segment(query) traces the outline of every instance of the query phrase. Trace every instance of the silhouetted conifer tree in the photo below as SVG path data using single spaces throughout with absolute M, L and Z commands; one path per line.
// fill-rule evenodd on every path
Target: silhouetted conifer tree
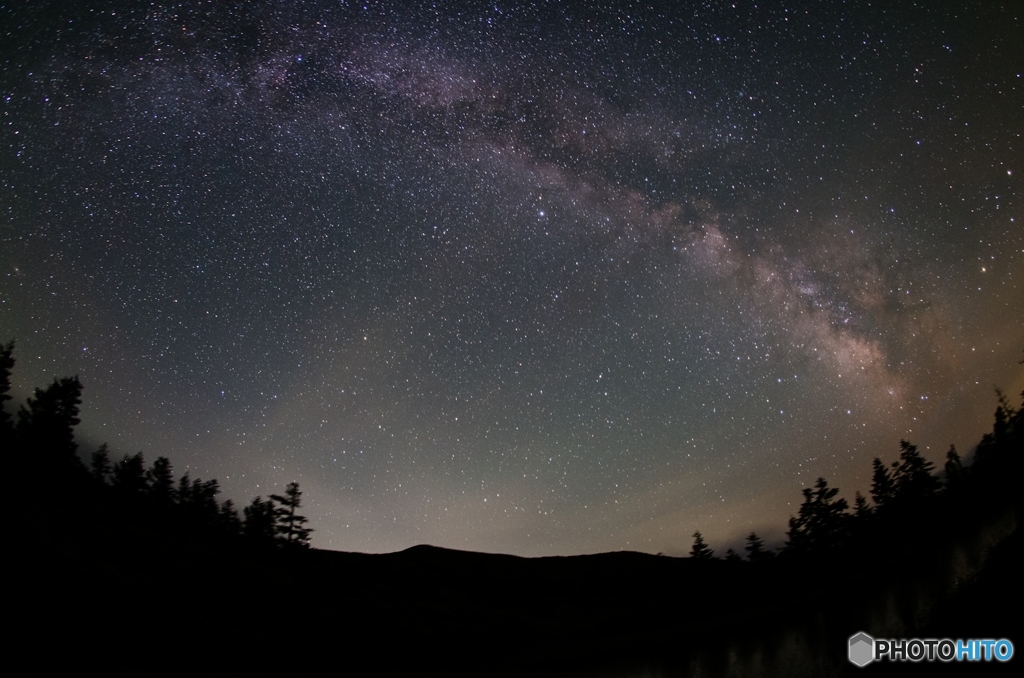
M 939 479 L 933 475 L 934 464 L 921 456 L 916 446 L 905 440 L 900 441 L 900 459 L 893 475 L 894 494 L 902 502 L 919 500 L 932 495 L 939 489 Z
M 826 479 L 819 477 L 813 488 L 803 489 L 804 501 L 797 516 L 790 518 L 787 536 L 786 552 L 794 554 L 821 553 L 838 546 L 844 537 L 847 505 L 846 499 L 835 499 L 839 488 L 829 488 Z
M 894 486 L 892 477 L 880 458 L 876 457 L 872 462 L 873 468 L 872 486 L 870 491 L 872 499 L 878 508 L 882 509 L 891 502 L 894 494 Z
M 1016 446 L 1017 450 L 1021 447 L 1020 438 L 1021 434 L 1019 422 L 1020 413 L 1011 406 L 1001 390 L 996 389 L 998 404 L 995 412 L 992 432 L 984 435 L 977 448 L 975 462 L 980 468 L 987 468 L 1003 452 Z M 1009 445 L 1010 441 L 1015 440 L 1016 445 Z M 1019 450 L 1015 456 L 1020 457 Z
M 276 517 L 274 503 L 258 496 L 253 499 L 251 503 L 243 509 L 244 519 L 242 530 L 245 536 L 256 541 L 270 543 L 276 540 Z
M 965 472 L 961 459 L 956 450 L 955 446 L 951 444 L 947 454 L 947 459 L 944 466 L 945 476 L 945 482 L 947 487 L 956 487 L 963 481 Z
M 714 552 L 706 544 L 700 531 L 696 531 L 693 535 L 694 542 L 690 552 L 690 556 L 695 559 L 704 560 L 709 560 L 714 558 Z
M 12 415 L 7 411 L 6 404 L 12 398 L 9 394 L 11 383 L 11 375 L 15 362 L 13 356 L 14 342 L 12 341 L 5 345 L 0 344 L 0 454 L 6 454 L 13 443 L 14 428 Z
M 1015 414 L 1014 410 L 1003 393 L 1000 389 L 996 389 L 997 398 L 999 403 L 995 412 L 995 420 L 992 433 L 996 443 L 1002 442 L 1006 438 L 1009 427 L 1010 421 Z
M 170 460 L 165 457 L 158 457 L 146 474 L 147 481 L 150 495 L 160 503 L 169 504 L 173 502 L 175 493 L 173 472 Z
M 174 500 L 180 505 L 185 506 L 190 502 L 192 491 L 192 482 L 189 474 L 187 471 L 179 480 L 178 486 L 174 493 Z
M 242 530 L 242 523 L 231 499 L 228 499 L 221 504 L 218 517 L 218 525 L 224 530 L 232 534 L 240 534 Z
M 93 478 L 101 485 L 106 485 L 111 477 L 113 471 L 108 451 L 108 447 L 105 442 L 98 450 L 92 453 L 91 458 L 90 471 Z
M 148 489 L 144 459 L 142 453 L 140 452 L 130 456 L 125 455 L 121 461 L 114 465 L 112 483 L 114 487 L 121 491 L 129 493 L 142 493 Z
M 747 554 L 747 557 L 750 562 L 761 562 L 772 558 L 772 553 L 766 549 L 761 538 L 757 536 L 755 532 L 751 532 L 746 538 L 746 544 L 744 548 Z
M 180 480 L 178 489 L 175 494 L 178 504 L 192 520 L 209 525 L 215 525 L 219 523 L 220 506 L 216 497 L 220 493 L 219 482 L 215 479 L 204 481 L 198 478 L 190 481 L 187 472 Z
M 84 466 L 76 455 L 77 445 L 74 438 L 74 429 L 80 421 L 78 417 L 81 398 L 82 386 L 77 377 L 56 379 L 45 391 L 36 388 L 33 395 L 19 411 L 15 434 L 23 450 L 45 465 L 84 470 Z
M 855 494 L 854 514 L 856 518 L 863 519 L 869 517 L 872 513 L 872 509 L 869 507 L 865 498 L 858 490 Z
M 725 555 L 725 561 L 741 561 L 742 559 L 738 553 L 732 548 L 728 548 Z
M 1015 463 L 1019 464 L 1024 456 L 1024 390 L 1021 391 L 1021 407 L 1012 410 L 1009 415 L 1008 422 L 1008 435 L 1006 443 L 1011 454 L 1015 455 Z
M 220 512 L 220 507 L 216 496 L 220 493 L 219 483 L 215 478 L 204 482 L 197 479 L 192 486 L 192 492 L 191 505 L 196 515 L 205 521 L 211 523 L 216 523 Z
M 297 510 L 300 506 L 301 491 L 297 482 L 288 483 L 284 497 L 273 493 L 270 498 L 281 505 L 275 509 L 277 531 L 286 543 L 308 546 L 311 529 L 305 526 L 307 518 L 298 514 Z

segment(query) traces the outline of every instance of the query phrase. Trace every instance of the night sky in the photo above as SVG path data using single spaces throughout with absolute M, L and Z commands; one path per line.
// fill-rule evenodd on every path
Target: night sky
M 626 549 L 684 555 L 698 528 L 719 554 L 754 529 L 777 545 L 805 487 L 822 475 L 848 499 L 869 490 L 872 457 L 894 460 L 905 437 L 940 466 L 950 442 L 966 453 L 991 425 L 997 385 L 1018 403 L 1024 372 L 1024 7 L 1023 3 L 854 2 L 610 4 L 584 12 L 552 3 L 14 2 L 0 4 L 0 340 L 16 339 L 15 398 L 62 375 L 79 375 L 85 387 L 79 441 L 86 452 L 105 440 L 115 452 L 170 457 L 177 473 L 216 479 L 237 505 L 299 481 L 315 547 L 383 553 L 421 544 L 525 555 L 563 555 Z

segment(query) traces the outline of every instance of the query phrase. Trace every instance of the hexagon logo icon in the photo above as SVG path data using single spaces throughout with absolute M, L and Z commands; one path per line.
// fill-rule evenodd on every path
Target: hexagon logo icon
M 874 639 L 862 631 L 849 638 L 848 657 L 850 662 L 859 667 L 863 667 L 873 661 Z

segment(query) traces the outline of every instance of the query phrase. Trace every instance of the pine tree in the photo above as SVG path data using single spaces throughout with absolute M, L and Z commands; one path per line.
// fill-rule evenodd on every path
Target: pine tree
M 964 479 L 965 471 L 961 459 L 954 445 L 951 444 L 947 454 L 947 460 L 944 465 L 945 477 L 945 482 L 947 487 L 956 487 Z
M 76 455 L 77 447 L 74 436 L 74 429 L 80 421 L 78 417 L 81 398 L 82 386 L 77 377 L 56 379 L 46 390 L 35 389 L 34 393 L 19 410 L 15 434 L 23 450 L 32 455 L 41 465 L 53 468 L 84 470 L 84 466 Z
M 219 526 L 225 531 L 231 534 L 240 534 L 242 530 L 242 523 L 231 499 L 228 499 L 221 504 L 219 512 L 218 521 Z
M 878 509 L 884 509 L 892 500 L 894 493 L 894 486 L 892 478 L 888 470 L 879 457 L 875 457 L 872 463 L 873 469 L 872 487 L 870 493 L 875 505 Z
M 269 500 L 263 500 L 259 495 L 253 499 L 251 503 L 243 509 L 244 519 L 242 530 L 243 535 L 255 541 L 266 543 L 273 543 L 276 538 L 276 516 L 273 502 Z
M 281 505 L 275 509 L 277 532 L 287 543 L 308 546 L 311 529 L 304 526 L 308 521 L 306 517 L 297 514 L 297 510 L 300 506 L 301 493 L 297 482 L 288 483 L 284 496 L 272 494 L 271 499 Z
M 215 523 L 220 510 L 217 496 L 220 492 L 219 481 L 215 479 L 204 481 L 197 479 L 192 485 L 191 507 L 197 517 L 207 523 Z
M 174 496 L 174 480 L 172 466 L 169 458 L 161 456 L 157 458 L 151 467 L 146 473 L 146 477 L 150 495 L 159 502 L 163 504 L 169 504 L 173 502 Z
M 939 489 L 939 479 L 933 475 L 934 464 L 921 456 L 916 446 L 905 440 L 900 441 L 900 460 L 893 475 L 894 494 L 898 497 L 901 502 L 916 501 L 932 495 Z
M 148 489 L 144 459 L 142 453 L 139 452 L 132 456 L 125 455 L 121 461 L 114 465 L 112 483 L 115 488 L 128 493 L 142 493 Z
M 974 462 L 971 468 L 972 473 L 990 474 L 991 473 L 1017 475 L 1022 461 L 1020 450 L 1024 448 L 1024 416 L 1021 409 L 1012 407 L 1001 390 L 996 389 L 998 404 L 992 431 L 984 434 L 976 449 Z M 1024 400 L 1024 391 L 1020 394 Z
M 865 498 L 859 491 L 855 492 L 854 514 L 857 518 L 862 519 L 872 516 L 872 510 Z
M 189 473 L 186 471 L 179 479 L 178 487 L 174 492 L 174 499 L 177 504 L 183 506 L 187 506 L 191 500 L 192 492 L 192 482 Z
M 90 469 L 92 477 L 101 485 L 106 485 L 113 471 L 109 456 L 107 443 L 103 443 L 98 450 L 92 453 Z
M 694 542 L 690 552 L 690 556 L 695 559 L 702 560 L 709 560 L 714 558 L 714 552 L 706 544 L 700 531 L 696 531 L 693 535 Z
M 14 429 L 12 417 L 6 408 L 6 402 L 12 399 L 9 393 L 11 386 L 11 375 L 15 362 L 13 356 L 14 342 L 12 341 L 5 345 L 0 344 L 0 454 L 6 454 L 13 442 Z
M 744 548 L 747 554 L 747 557 L 750 562 L 762 562 L 771 558 L 772 556 L 771 552 L 766 549 L 762 540 L 755 532 L 751 532 L 746 538 L 746 544 Z
M 196 524 L 216 525 L 219 521 L 220 507 L 216 496 L 220 493 L 219 483 L 215 478 L 205 482 L 199 478 L 191 480 L 187 472 L 180 480 L 178 490 L 175 492 L 177 503 Z
M 1003 392 L 997 388 L 996 393 L 998 401 L 998 405 L 995 414 L 995 420 L 992 433 L 994 439 L 997 444 L 1003 442 L 1010 427 L 1009 423 L 1016 413 Z
M 819 477 L 813 488 L 803 489 L 804 501 L 797 516 L 790 518 L 787 536 L 786 552 L 796 554 L 821 553 L 836 548 L 844 537 L 847 505 L 846 499 L 835 499 L 839 488 L 829 488 L 826 479 Z

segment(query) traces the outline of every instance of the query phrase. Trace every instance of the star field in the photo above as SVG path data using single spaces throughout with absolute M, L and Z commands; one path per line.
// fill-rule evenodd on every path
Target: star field
M 995 384 L 1011 395 L 1024 389 L 1024 201 L 1024 25 L 1021 5 L 991 3 L 954 10 L 929 3 L 683 3 L 679 6 L 617 3 L 579 10 L 555 4 L 46 2 L 0 6 L 0 340 L 17 339 L 16 397 L 57 376 L 79 374 L 85 387 L 80 439 L 86 448 L 107 441 L 115 452 L 170 457 L 177 472 L 218 479 L 237 504 L 299 481 L 318 548 L 392 552 L 418 543 L 526 555 L 572 554 L 622 549 L 684 554 L 696 528 L 721 552 L 753 530 L 777 542 L 805 487 L 823 475 L 847 497 L 868 491 L 871 458 L 894 459 L 904 437 L 937 462 L 951 442 L 965 452 L 991 424 Z

